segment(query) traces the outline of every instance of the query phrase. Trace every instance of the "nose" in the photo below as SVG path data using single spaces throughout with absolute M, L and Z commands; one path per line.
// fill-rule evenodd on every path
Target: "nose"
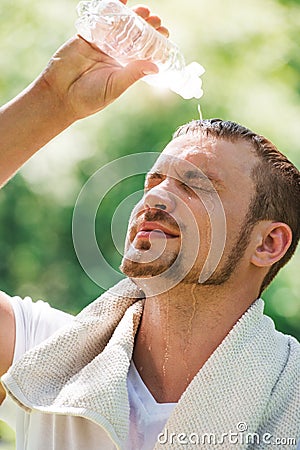
M 168 191 L 160 186 L 158 187 L 154 187 L 147 192 L 144 197 L 144 204 L 146 208 L 157 208 L 165 211 L 169 213 L 173 212 L 176 206 L 175 199 L 171 192 Z

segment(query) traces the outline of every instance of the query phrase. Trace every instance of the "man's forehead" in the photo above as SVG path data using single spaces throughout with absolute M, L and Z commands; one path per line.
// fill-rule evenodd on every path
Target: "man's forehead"
M 162 153 L 169 154 L 184 154 L 188 152 L 206 152 L 213 153 L 218 141 L 216 137 L 210 136 L 203 136 L 202 134 L 190 135 L 187 134 L 177 137 L 169 142 L 165 148 Z
M 168 144 L 163 150 L 160 157 L 158 158 L 157 162 L 161 164 L 172 161 L 172 157 L 174 157 L 173 161 L 176 163 L 176 161 L 185 160 L 189 161 L 193 163 L 197 162 L 198 157 L 205 156 L 209 159 L 213 158 L 215 153 L 214 148 L 216 144 L 216 140 L 209 140 L 206 138 L 201 140 L 198 138 L 186 136 L 181 136 L 171 140 Z
M 204 159 L 206 160 L 199 161 L 199 159 L 203 159 L 198 154 L 196 148 L 191 148 L 183 154 L 178 154 L 171 152 L 162 152 L 150 172 L 165 175 L 173 176 L 177 175 L 184 178 L 207 177 L 213 179 L 219 179 L 222 172 L 221 168 L 218 171 L 212 161 L 213 157 Z
M 222 169 L 217 170 L 216 165 L 213 161 L 215 158 L 214 153 L 211 148 L 214 144 L 211 142 L 203 142 L 202 144 L 196 139 L 194 139 L 179 137 L 170 142 L 163 151 L 157 160 L 150 172 L 154 172 L 172 176 L 176 173 L 177 175 L 181 176 L 185 173 L 193 174 L 198 177 L 202 174 L 212 179 L 220 179 L 221 175 Z
M 204 136 L 200 135 L 188 135 L 180 136 L 171 141 L 165 148 L 152 169 L 159 169 L 167 170 L 172 165 L 179 167 L 186 167 L 186 161 L 194 165 L 204 172 L 207 176 L 211 175 L 215 178 L 223 179 L 235 172 L 249 176 L 253 166 L 257 162 L 257 158 L 250 144 L 241 141 L 233 142 L 211 136 Z

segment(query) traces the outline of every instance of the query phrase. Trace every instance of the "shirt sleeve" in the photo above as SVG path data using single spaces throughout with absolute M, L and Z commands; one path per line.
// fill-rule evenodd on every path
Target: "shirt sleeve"
M 74 316 L 51 307 L 48 303 L 40 300 L 34 303 L 29 296 L 22 299 L 19 297 L 10 297 L 10 301 L 14 312 L 16 323 L 16 336 L 13 363 L 14 363 L 26 352 L 42 342 L 52 335 L 60 328 L 71 322 Z
M 11 297 L 3 293 L 11 303 L 14 312 L 16 324 L 16 334 L 13 364 L 20 359 L 24 353 L 36 346 L 56 332 L 60 328 L 68 324 L 73 320 L 73 316 L 51 307 L 48 303 L 40 300 L 34 303 L 30 297 L 21 298 L 16 296 Z M 0 407 L 0 420 L 5 420 L 14 430 L 16 415 L 16 405 L 7 395 Z

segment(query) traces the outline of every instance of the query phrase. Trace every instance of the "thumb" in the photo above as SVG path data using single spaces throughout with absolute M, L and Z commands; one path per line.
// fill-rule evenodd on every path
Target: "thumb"
M 121 70 L 118 73 L 119 77 L 120 77 L 118 85 L 120 90 L 120 93 L 124 91 L 137 81 L 143 77 L 147 75 L 154 74 L 158 73 L 158 67 L 153 63 L 149 61 L 141 60 L 137 60 L 132 62 L 131 62 Z

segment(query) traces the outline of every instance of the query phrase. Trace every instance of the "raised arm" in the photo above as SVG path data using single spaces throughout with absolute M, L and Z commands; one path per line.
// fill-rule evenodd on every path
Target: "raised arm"
M 52 58 L 44 71 L 33 83 L 14 99 L 0 109 L 0 187 L 4 184 L 32 155 L 53 138 L 78 119 L 83 118 L 103 109 L 118 97 L 135 82 L 147 74 L 157 72 L 157 67 L 149 61 L 135 61 L 124 67 L 120 66 L 115 60 L 95 48 L 80 37 L 76 36 L 63 45 Z M 152 16 L 147 7 L 138 7 L 134 10 L 143 17 L 160 32 L 167 35 L 167 30 L 161 26 L 160 19 L 156 16 Z
M 53 138 L 78 119 L 88 116 L 104 108 L 118 97 L 130 86 L 147 73 L 155 70 L 155 65 L 146 61 L 136 61 L 123 68 L 117 62 L 100 51 L 95 49 L 81 38 L 76 36 L 59 49 L 53 57 L 44 71 L 33 83 L 14 99 L 0 109 L 0 185 L 4 184 L 17 170 L 24 163 L 38 150 Z

